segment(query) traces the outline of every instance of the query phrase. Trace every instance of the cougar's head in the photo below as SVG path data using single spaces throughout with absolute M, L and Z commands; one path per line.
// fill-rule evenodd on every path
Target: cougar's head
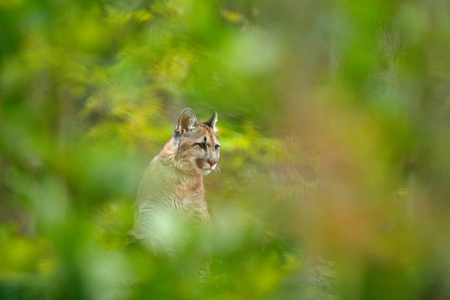
M 189 108 L 185 108 L 181 113 L 175 131 L 173 141 L 176 151 L 175 157 L 177 165 L 184 171 L 205 175 L 216 169 L 220 155 L 220 144 L 215 133 L 216 131 L 215 125 L 217 120 L 217 113 L 214 113 L 210 120 L 202 123 L 199 123 L 193 110 Z

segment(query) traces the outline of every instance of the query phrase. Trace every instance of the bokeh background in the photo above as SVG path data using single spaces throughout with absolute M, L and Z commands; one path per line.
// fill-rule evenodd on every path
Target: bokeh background
M 4 0 L 0 2 L 0 299 L 449 299 L 450 290 L 450 2 L 445 0 L 361 1 L 339 0 L 262 0 Z M 156 255 L 143 245 L 131 243 L 127 232 L 132 228 L 137 185 L 148 163 L 171 136 L 180 110 L 188 106 L 195 110 L 200 120 L 207 120 L 215 109 L 219 113 L 218 134 L 222 145 L 221 172 L 205 176 L 206 196 L 213 223 L 213 258 L 211 277 L 201 280 L 186 273 L 184 266 L 196 257 L 189 247 L 176 259 Z

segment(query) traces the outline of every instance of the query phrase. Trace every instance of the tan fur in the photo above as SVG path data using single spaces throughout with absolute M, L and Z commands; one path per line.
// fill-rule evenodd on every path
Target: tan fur
M 209 225 L 210 219 L 204 195 L 203 176 L 216 169 L 221 150 L 216 148 L 219 143 L 214 130 L 216 115 L 213 116 L 209 125 L 198 123 L 194 112 L 190 109 L 185 109 L 181 114 L 174 134 L 152 161 L 146 170 L 140 185 L 137 197 L 134 235 L 138 238 L 149 238 L 154 248 L 170 249 L 170 236 L 164 236 L 158 229 L 161 223 L 171 218 L 176 220 L 181 219 L 191 222 L 198 222 Z

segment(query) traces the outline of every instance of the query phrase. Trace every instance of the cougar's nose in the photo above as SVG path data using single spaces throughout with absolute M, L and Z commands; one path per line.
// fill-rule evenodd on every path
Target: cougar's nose
M 217 161 L 207 160 L 208 164 L 212 167 L 214 167 L 217 163 Z

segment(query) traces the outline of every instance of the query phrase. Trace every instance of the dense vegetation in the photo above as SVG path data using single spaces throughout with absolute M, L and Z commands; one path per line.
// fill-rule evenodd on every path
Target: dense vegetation
M 366 1 L 332 0 L 315 1 L 195 0 L 12 0 L 0 2 L 0 299 L 442 299 L 450 296 L 450 33 L 450 3 L 444 0 Z M 205 176 L 206 196 L 213 222 L 213 258 L 211 277 L 194 277 L 184 268 L 196 255 L 190 244 L 175 258 L 154 254 L 147 246 L 131 241 L 128 232 L 133 225 L 135 192 L 147 164 L 172 134 L 178 114 L 185 107 L 193 107 L 200 120 L 207 120 L 215 109 L 219 113 L 218 133 L 221 144 L 221 172 Z M 196 237 L 167 223 L 168 229 L 183 244 L 186 236 Z

